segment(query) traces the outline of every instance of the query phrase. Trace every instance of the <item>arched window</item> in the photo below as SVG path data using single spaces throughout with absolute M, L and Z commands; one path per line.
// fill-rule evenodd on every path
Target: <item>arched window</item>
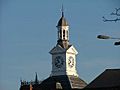
M 62 30 L 60 30 L 60 38 L 62 38 Z
M 63 30 L 63 39 L 65 39 L 65 30 Z

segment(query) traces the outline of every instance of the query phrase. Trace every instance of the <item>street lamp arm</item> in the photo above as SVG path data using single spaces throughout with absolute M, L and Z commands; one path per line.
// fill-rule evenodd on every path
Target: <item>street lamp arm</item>
M 100 39 L 118 39 L 119 41 L 118 41 L 113 44 L 117 46 L 118 45 L 120 45 L 120 41 L 120 38 L 116 38 L 104 35 L 98 35 L 97 38 Z
M 111 37 L 110 39 L 120 39 L 120 38 Z

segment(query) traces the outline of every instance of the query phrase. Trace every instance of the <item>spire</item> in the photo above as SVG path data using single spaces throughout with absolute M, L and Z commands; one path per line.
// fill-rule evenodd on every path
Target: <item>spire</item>
M 64 17 L 64 8 L 62 3 L 62 10 L 61 8 L 62 13 L 62 17 Z
M 62 10 L 61 8 L 62 16 L 58 22 L 57 26 L 69 26 L 68 23 L 64 17 L 64 8 L 62 3 Z
M 38 81 L 37 72 L 34 73 L 36 73 L 35 80 L 35 84 L 38 84 Z

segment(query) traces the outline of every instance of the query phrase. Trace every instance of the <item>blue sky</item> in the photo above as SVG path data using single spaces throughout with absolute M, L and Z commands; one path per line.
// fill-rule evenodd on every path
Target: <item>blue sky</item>
M 49 76 L 51 71 L 51 56 L 48 52 L 56 45 L 57 39 L 57 30 L 56 25 L 61 16 L 61 5 L 64 4 L 64 8 L 65 16 L 70 26 L 70 43 L 75 46 L 79 53 L 77 57 L 77 68 L 80 78 L 84 79 L 88 83 L 91 81 L 106 69 L 111 68 L 120 68 L 120 46 L 114 46 L 113 43 L 117 40 L 98 40 L 96 37 L 97 35 L 102 34 L 109 35 L 115 37 L 120 37 L 120 22 L 114 23 L 116 22 L 103 22 L 102 16 L 105 16 L 107 18 L 115 18 L 109 14 L 114 11 L 114 9 L 120 7 L 120 0 L 51 0 L 1 0 L 0 3 L 0 90 L 18 90 L 20 86 L 20 78 L 27 81 L 34 80 L 35 76 L 35 72 L 37 72 L 39 80 L 43 80 Z

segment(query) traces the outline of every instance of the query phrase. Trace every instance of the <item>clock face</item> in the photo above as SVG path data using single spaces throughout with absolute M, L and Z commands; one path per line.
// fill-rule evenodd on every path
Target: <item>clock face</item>
M 61 56 L 57 56 L 55 59 L 55 65 L 57 68 L 61 68 L 64 62 L 62 57 Z
M 74 65 L 74 59 L 71 55 L 68 60 L 68 64 L 71 69 Z

